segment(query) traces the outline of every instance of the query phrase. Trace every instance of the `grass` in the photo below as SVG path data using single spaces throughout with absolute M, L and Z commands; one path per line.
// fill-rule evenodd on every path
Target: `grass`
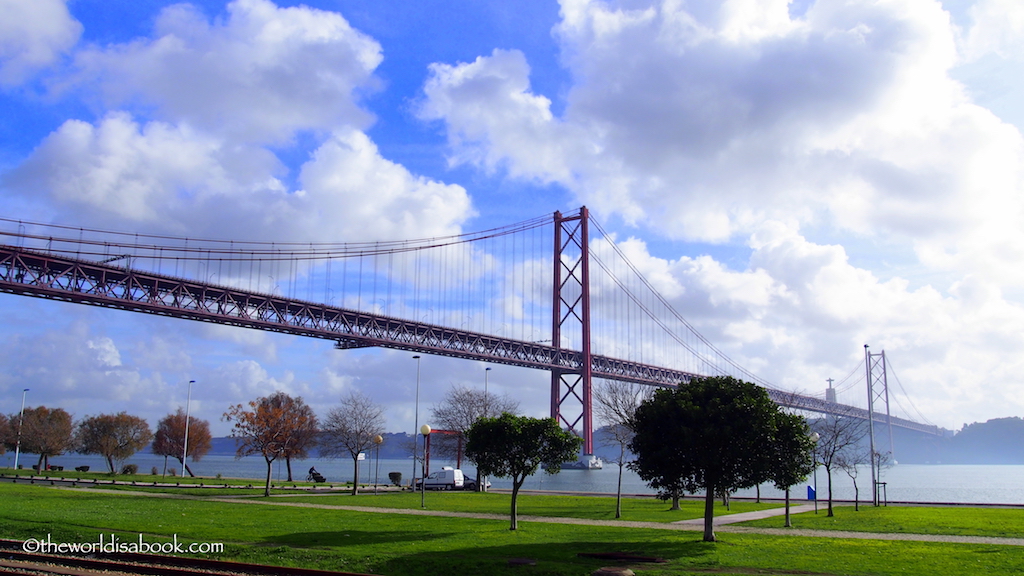
M 595 520 L 614 520 L 615 498 L 606 497 L 527 494 L 520 494 L 518 501 L 519 514 L 548 517 L 568 517 Z M 429 510 L 507 515 L 510 510 L 511 494 L 500 492 L 481 493 L 451 492 L 429 492 L 424 496 Z M 669 511 L 670 503 L 651 498 L 623 498 L 622 503 L 622 520 L 653 522 L 669 522 L 704 517 L 704 500 L 691 498 L 681 500 L 679 511 Z M 351 495 L 331 494 L 289 497 L 287 501 L 317 504 L 361 506 L 408 509 L 420 507 L 421 494 L 405 492 L 390 492 L 375 495 L 363 493 L 354 499 Z M 718 501 L 715 507 L 715 515 L 744 512 L 780 507 L 778 503 L 756 503 L 744 501 L 732 501 L 729 511 Z
M 820 530 L 838 530 L 868 532 L 957 535 L 1024 538 L 1024 511 L 1017 509 L 956 507 L 930 507 L 902 506 L 874 507 L 869 505 L 860 507 L 860 511 L 855 511 L 853 506 L 834 506 L 835 517 L 828 517 L 824 509 L 817 514 L 805 513 L 794 517 L 794 522 L 800 528 Z M 739 525 L 757 527 L 782 527 L 782 518 L 770 518 L 742 523 Z
M 698 533 L 666 530 L 522 522 L 520 531 L 509 532 L 506 520 L 480 520 L 258 505 L 241 499 L 230 503 L 53 489 L 47 486 L 0 483 L 0 535 L 11 538 L 40 538 L 50 534 L 53 541 L 88 542 L 111 532 L 133 540 L 142 533 L 149 542 L 177 535 L 181 541 L 227 543 L 222 558 L 279 565 L 374 573 L 395 576 L 437 573 L 478 574 L 585 575 L 611 562 L 579 557 L 577 553 L 619 551 L 666 558 L 667 564 L 631 564 L 637 574 L 772 574 L 865 575 L 940 574 L 955 576 L 973 574 L 1016 574 L 1024 570 L 1024 555 L 1018 547 L 1005 546 L 854 540 L 746 534 L 720 534 L 720 543 L 700 543 Z M 557 498 L 547 504 L 552 509 L 581 504 L 574 496 L 560 502 Z M 509 558 L 535 559 L 536 566 L 508 567 Z M 497 504 L 499 495 L 451 494 L 479 500 Z M 366 496 L 338 500 L 361 504 L 381 497 Z M 426 494 L 441 505 L 440 494 Z M 282 498 L 273 502 L 288 503 L 296 498 Z

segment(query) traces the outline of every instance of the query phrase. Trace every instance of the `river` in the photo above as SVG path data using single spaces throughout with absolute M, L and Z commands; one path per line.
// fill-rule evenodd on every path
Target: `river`
M 880 475 L 889 501 L 918 502 L 988 503 L 1024 505 L 1024 465 L 904 465 L 900 464 L 883 470 Z M 606 463 L 603 470 L 562 470 L 559 474 L 551 475 L 541 472 L 527 479 L 524 488 L 557 491 L 615 493 L 618 466 Z M 209 477 L 251 478 L 261 482 L 266 475 L 266 465 L 262 457 L 207 456 L 190 466 L 197 475 Z M 308 459 L 293 462 L 293 474 L 296 480 L 304 479 L 309 466 L 314 466 L 332 482 L 352 480 L 352 459 Z M 51 465 L 63 465 L 67 471 L 81 465 L 89 465 L 92 471 L 106 471 L 106 464 L 102 457 L 71 454 L 50 459 Z M 379 474 L 382 483 L 387 483 L 388 472 L 399 471 L 406 483 L 413 472 L 412 459 L 380 459 Z M 147 474 L 155 468 L 158 474 L 163 473 L 164 457 L 140 453 L 127 461 L 139 466 L 139 473 Z M 854 493 L 853 483 L 845 473 L 838 471 L 833 474 L 833 495 L 835 499 L 852 500 Z M 654 492 L 632 472 L 625 470 L 623 476 L 623 494 L 650 494 Z M 370 458 L 360 464 L 360 482 L 372 482 L 377 468 L 376 458 Z M 870 471 L 864 468 L 857 478 L 862 501 L 870 500 Z M 286 469 L 282 461 L 272 463 L 272 477 L 276 483 L 287 478 Z M 817 474 L 820 500 L 827 497 L 826 471 L 821 467 Z M 795 498 L 806 498 L 806 485 L 815 483 L 813 478 L 791 490 Z M 781 497 L 782 493 L 765 484 L 760 490 L 763 497 Z M 510 479 L 490 478 L 494 488 L 511 488 Z M 0 457 L 0 466 L 13 467 L 14 454 L 10 452 Z M 23 455 L 20 461 L 26 467 L 36 462 L 35 455 Z M 753 496 L 754 489 L 738 491 L 737 496 Z M 431 461 L 432 469 L 453 462 Z M 168 467 L 178 468 L 176 460 L 169 460 Z M 465 466 L 469 475 L 476 475 L 471 466 Z

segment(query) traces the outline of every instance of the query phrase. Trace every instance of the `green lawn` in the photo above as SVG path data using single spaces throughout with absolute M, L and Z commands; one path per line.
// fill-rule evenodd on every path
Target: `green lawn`
M 46 486 L 0 483 L 0 536 L 11 538 L 44 538 L 49 533 L 53 541 L 88 542 L 103 534 L 117 533 L 123 538 L 136 539 L 141 532 L 150 541 L 178 535 L 179 540 L 193 542 L 223 542 L 229 545 L 222 558 L 275 564 L 384 574 L 394 576 L 448 572 L 467 575 L 480 574 L 583 575 L 611 562 L 578 557 L 577 553 L 619 551 L 666 558 L 667 564 L 636 564 L 631 566 L 638 574 L 811 574 L 864 575 L 941 574 L 945 575 L 1016 574 L 1024 570 L 1024 551 L 1016 547 L 812 538 L 720 533 L 721 542 L 711 544 L 699 542 L 700 533 L 665 530 L 567 525 L 523 522 L 519 531 L 509 532 L 506 520 L 483 520 L 368 513 L 262 505 L 240 500 L 231 503 L 146 497 L 127 494 L 99 494 L 81 490 L 61 490 Z M 536 566 L 508 567 L 510 557 L 535 559 Z M 362 505 L 374 496 L 347 498 Z M 482 500 L 500 502 L 496 494 Z M 443 496 L 481 496 L 472 494 L 452 494 Z M 271 499 L 287 503 L 294 498 Z
M 963 535 L 1024 538 L 1024 510 L 1014 509 L 951 507 L 890 506 L 885 507 L 861 506 L 858 512 L 851 506 L 834 506 L 835 516 L 830 518 L 824 509 L 817 514 L 807 513 L 794 516 L 794 523 L 800 528 L 826 530 L 840 530 L 872 532 Z M 784 524 L 782 518 L 772 518 L 739 524 L 744 526 L 765 527 L 780 527 Z
M 550 517 L 568 517 L 599 520 L 614 520 L 615 498 L 609 497 L 520 494 L 518 501 L 519 514 Z M 506 493 L 440 492 L 426 492 L 425 497 L 427 509 L 460 512 L 499 514 L 509 514 L 512 495 Z M 622 520 L 653 522 L 671 522 L 702 517 L 704 508 L 703 499 L 687 498 L 680 502 L 681 510 L 671 512 L 669 502 L 648 498 L 623 498 L 622 503 Z M 288 502 L 303 502 L 317 504 L 366 506 L 392 508 L 420 508 L 421 497 L 420 493 L 382 493 L 375 496 L 370 492 L 355 496 L 340 494 L 288 497 Z M 715 510 L 716 515 L 780 507 L 778 503 L 731 502 L 730 511 L 718 501 Z

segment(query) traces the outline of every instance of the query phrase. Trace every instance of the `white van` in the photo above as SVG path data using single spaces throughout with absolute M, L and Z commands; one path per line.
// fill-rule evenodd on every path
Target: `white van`
M 464 486 L 464 475 L 462 471 L 445 465 L 441 470 L 433 472 L 428 475 L 424 484 L 425 489 L 436 490 L 461 490 Z M 421 482 L 417 482 L 416 490 L 421 490 Z

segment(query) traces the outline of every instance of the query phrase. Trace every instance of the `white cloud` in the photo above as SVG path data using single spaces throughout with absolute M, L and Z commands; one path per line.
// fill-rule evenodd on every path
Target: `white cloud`
M 993 53 L 1006 58 L 1024 59 L 1024 4 L 1015 0 L 978 0 L 969 10 L 972 23 L 964 39 L 963 46 L 964 57 L 969 61 L 977 59 L 987 54 Z
M 562 117 L 553 116 L 547 99 L 532 92 L 523 55 L 501 51 L 465 64 L 434 66 L 425 87 L 424 116 L 445 121 L 455 160 L 488 167 L 506 166 L 511 175 L 563 183 L 600 214 L 618 213 L 632 223 L 649 225 L 678 238 L 718 242 L 751 233 L 765 220 L 786 220 L 805 226 L 837 226 L 843 231 L 911 242 L 927 264 L 946 271 L 981 274 L 1005 281 L 1024 282 L 1012 264 L 1024 245 L 1020 229 L 1024 139 L 1017 130 L 972 102 L 947 72 L 958 63 L 955 29 L 939 4 L 931 0 L 814 2 L 800 19 L 790 18 L 781 2 L 759 4 L 766 12 L 753 19 L 743 15 L 742 2 L 605 2 L 598 0 L 564 0 L 557 33 L 573 81 Z
M 70 15 L 64 0 L 1 0 L 0 5 L 0 86 L 20 84 L 37 71 L 51 65 L 63 54 L 76 44 L 82 31 L 82 25 Z
M 201 126 L 207 131 L 255 143 L 287 142 L 297 130 L 321 130 L 343 124 L 366 125 L 371 117 L 357 105 L 358 92 L 372 86 L 372 73 L 382 60 L 379 43 L 352 28 L 340 14 L 305 7 L 281 8 L 266 0 L 237 0 L 227 6 L 227 19 L 211 23 L 195 8 L 184 3 L 165 8 L 158 17 L 153 38 L 137 40 L 127 44 L 93 48 L 79 53 L 75 61 L 81 70 L 79 81 L 89 79 L 97 83 L 111 104 L 137 103 L 154 108 L 161 119 Z

